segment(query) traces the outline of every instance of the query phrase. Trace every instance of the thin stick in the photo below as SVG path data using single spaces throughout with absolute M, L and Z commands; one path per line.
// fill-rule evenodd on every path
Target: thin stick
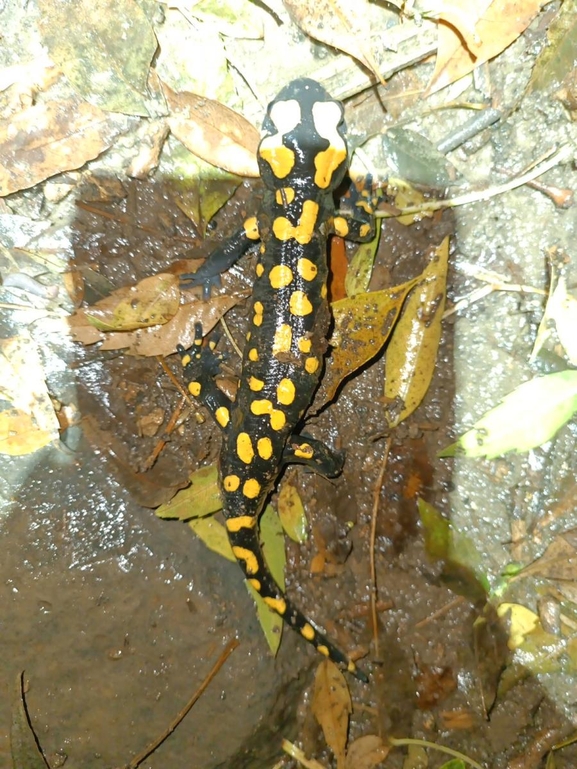
M 130 761 L 125 767 L 125 769 L 135 769 L 153 753 L 172 733 L 186 716 L 196 702 L 204 692 L 210 683 L 232 652 L 239 644 L 238 639 L 232 639 L 224 649 L 203 682 L 184 708 L 176 717 L 162 735 L 151 743 L 145 750 Z
M 380 494 L 383 482 L 392 440 L 390 436 L 386 440 L 385 447 L 385 451 L 380 471 L 375 486 L 371 519 L 370 548 L 371 599 L 371 612 L 373 628 L 373 636 L 375 651 L 375 658 L 379 660 L 378 620 L 377 613 L 377 604 L 378 594 L 376 574 L 375 554 L 376 538 L 376 530 L 377 516 Z

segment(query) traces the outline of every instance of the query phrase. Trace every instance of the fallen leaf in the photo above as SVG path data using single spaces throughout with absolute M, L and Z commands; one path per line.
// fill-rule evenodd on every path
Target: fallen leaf
M 333 303 L 331 307 L 334 319 L 334 331 L 330 340 L 333 350 L 327 361 L 325 375 L 322 381 L 318 401 L 324 403 L 332 399 L 343 380 L 378 354 L 389 336 L 408 292 L 415 285 L 416 279 L 398 286 L 380 291 L 359 294 L 354 297 L 343 299 Z
M 390 427 L 394 427 L 414 412 L 426 394 L 434 373 L 441 332 L 441 323 L 445 305 L 449 239 L 445 238 L 435 252 L 433 257 L 405 303 L 403 313 L 394 330 L 386 352 L 384 394 L 389 403 L 385 408 L 385 416 Z
M 151 114 L 146 104 L 150 101 L 147 87 L 149 70 L 157 45 L 152 26 L 136 0 L 76 0 L 72 3 L 64 3 L 60 0 L 40 0 L 39 28 L 52 59 L 62 70 L 78 93 L 88 101 L 106 110 L 147 117 Z
M 531 78 L 527 88 L 527 92 L 538 91 L 559 86 L 567 75 L 574 69 L 577 56 L 577 0 L 565 0 L 560 7 L 547 30 L 547 43 L 540 52 L 535 62 Z
M 0 166 L 0 197 L 32 186 L 60 172 L 78 168 L 99 155 L 113 144 L 116 138 L 127 129 L 127 119 L 117 115 L 111 115 L 90 104 L 76 100 L 39 103 L 0 122 L 0 155 L 3 160 Z
M 278 513 L 284 532 L 295 542 L 302 543 L 306 541 L 308 536 L 307 531 L 308 522 L 306 516 L 304 506 L 297 489 L 288 478 L 282 484 L 279 492 L 277 501 Z
M 12 456 L 19 456 L 31 453 L 58 439 L 59 435 L 59 425 L 46 384 L 43 365 L 37 345 L 28 338 L 23 336 L 0 339 L 0 378 L 2 399 L 11 405 L 0 413 L 0 453 Z
M 540 627 L 540 623 L 538 615 L 534 612 L 526 607 L 515 603 L 501 603 L 497 608 L 497 614 L 502 619 L 508 616 L 509 620 L 509 638 L 508 643 L 509 649 L 514 650 L 521 646 L 525 641 L 527 636 Z
M 352 297 L 359 293 L 366 292 L 369 286 L 375 259 L 379 247 L 381 232 L 381 227 L 377 225 L 374 238 L 369 242 L 360 244 L 352 258 L 345 279 L 345 290 L 347 296 Z
M 424 95 L 428 96 L 471 72 L 477 67 L 496 56 L 504 50 L 525 30 L 541 9 L 549 0 L 493 0 L 489 3 L 484 0 L 473 2 L 469 0 L 452 0 L 438 4 L 432 15 L 441 19 L 438 28 L 438 51 L 434 73 Z
M 351 55 L 371 71 L 383 82 L 375 56 L 371 46 L 371 26 L 369 22 L 371 5 L 367 0 L 355 0 L 354 4 L 346 3 L 341 0 L 284 0 L 284 4 L 292 17 L 302 30 L 315 39 L 328 45 Z
M 352 711 L 352 704 L 348 686 L 343 674 L 332 661 L 327 659 L 320 663 L 316 671 L 311 709 L 313 714 L 321 727 L 327 744 L 335 756 L 338 769 L 345 769 L 345 756 L 348 733 L 349 718 Z
M 524 576 L 532 575 L 556 580 L 577 581 L 577 552 L 575 546 L 561 535 L 556 537 L 552 543 L 548 546 L 543 555 L 527 566 L 523 568 L 520 574 Z
M 390 751 L 390 747 L 383 742 L 382 738 L 376 735 L 365 735 L 355 740 L 350 746 L 347 752 L 345 764 L 345 769 L 372 769 L 384 761 Z
M 256 155 L 259 139 L 259 131 L 242 116 L 219 102 L 188 92 L 175 92 L 164 82 L 163 88 L 171 113 L 168 120 L 171 131 L 191 152 L 210 163 L 240 176 L 258 177 L 259 173 Z
M 159 518 L 185 520 L 202 517 L 213 514 L 222 508 L 222 500 L 220 491 L 217 465 L 212 465 L 195 471 L 190 477 L 190 485 L 180 491 L 170 500 L 156 509 L 155 513 Z
M 178 276 L 166 273 L 159 273 L 142 280 L 135 285 L 121 288 L 114 291 L 107 297 L 93 305 L 77 311 L 76 315 L 80 324 L 83 318 L 92 326 L 101 332 L 120 331 L 131 331 L 136 329 L 165 324 L 176 315 L 179 308 L 180 294 Z M 70 324 L 75 325 L 72 319 Z
M 487 412 L 474 425 L 453 444 L 440 452 L 439 456 L 452 456 L 458 451 L 463 451 L 467 456 L 492 458 L 513 451 L 522 452 L 541 445 L 551 439 L 555 434 L 577 412 L 577 370 L 567 370 L 535 378 L 522 384 L 503 398 L 501 404 Z

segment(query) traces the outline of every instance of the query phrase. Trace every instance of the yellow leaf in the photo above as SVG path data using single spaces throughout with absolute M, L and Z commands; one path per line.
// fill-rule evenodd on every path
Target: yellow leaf
M 529 609 L 519 604 L 511 603 L 501 603 L 497 609 L 497 613 L 500 618 L 504 618 L 508 613 L 510 623 L 508 645 L 511 650 L 515 650 L 525 642 L 527 636 L 538 628 L 540 624 L 538 615 Z
M 284 532 L 295 542 L 302 543 L 307 540 L 307 520 L 303 503 L 295 486 L 287 479 L 282 485 L 278 497 L 277 508 L 278 506 L 278 513 Z
M 352 706 L 350 694 L 347 683 L 342 673 L 332 661 L 325 660 L 318 666 L 315 677 L 312 705 L 312 711 L 322 730 L 327 744 L 335 756 L 338 769 L 342 769 L 345 765 L 345 753 L 348 733 L 349 717 L 352 711 Z

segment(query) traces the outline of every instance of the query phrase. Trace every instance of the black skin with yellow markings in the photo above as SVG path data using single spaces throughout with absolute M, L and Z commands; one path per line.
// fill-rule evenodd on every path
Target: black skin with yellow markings
M 216 251 L 196 275 L 182 277 L 190 284 L 202 283 L 209 292 L 211 281 L 259 238 L 261 242 L 239 388 L 234 404 L 213 383 L 217 367 L 209 347 L 202 346 L 202 328 L 197 325 L 195 342 L 189 351 L 179 348 L 190 393 L 204 401 L 223 430 L 224 439 L 220 457 L 220 471 L 227 531 L 233 550 L 246 577 L 268 605 L 323 654 L 364 682 L 368 677 L 318 630 L 288 599 L 274 581 L 261 555 L 257 528 L 257 520 L 285 462 L 301 462 L 328 476 L 340 473 L 343 458 L 319 442 L 294 433 L 311 401 L 322 372 L 330 316 L 327 300 L 327 273 L 326 242 L 332 228 L 334 212 L 333 194 L 345 176 L 348 160 L 342 104 L 333 100 L 317 82 L 301 78 L 286 86 L 269 106 L 258 151 L 259 168 L 267 189 L 258 217 L 247 221 L 226 246 Z M 362 241 L 371 238 L 370 224 L 361 234 Z

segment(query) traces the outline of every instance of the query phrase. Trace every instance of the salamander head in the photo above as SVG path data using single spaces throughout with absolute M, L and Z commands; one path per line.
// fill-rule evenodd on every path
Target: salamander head
M 348 158 L 343 106 L 340 102 L 333 100 L 321 85 L 310 79 L 302 78 L 293 81 L 283 88 L 269 106 L 263 125 L 263 135 L 257 153 L 261 175 L 267 187 L 274 190 L 285 187 L 296 179 L 310 178 L 318 188 L 324 191 L 332 191 L 339 185 L 346 171 Z

